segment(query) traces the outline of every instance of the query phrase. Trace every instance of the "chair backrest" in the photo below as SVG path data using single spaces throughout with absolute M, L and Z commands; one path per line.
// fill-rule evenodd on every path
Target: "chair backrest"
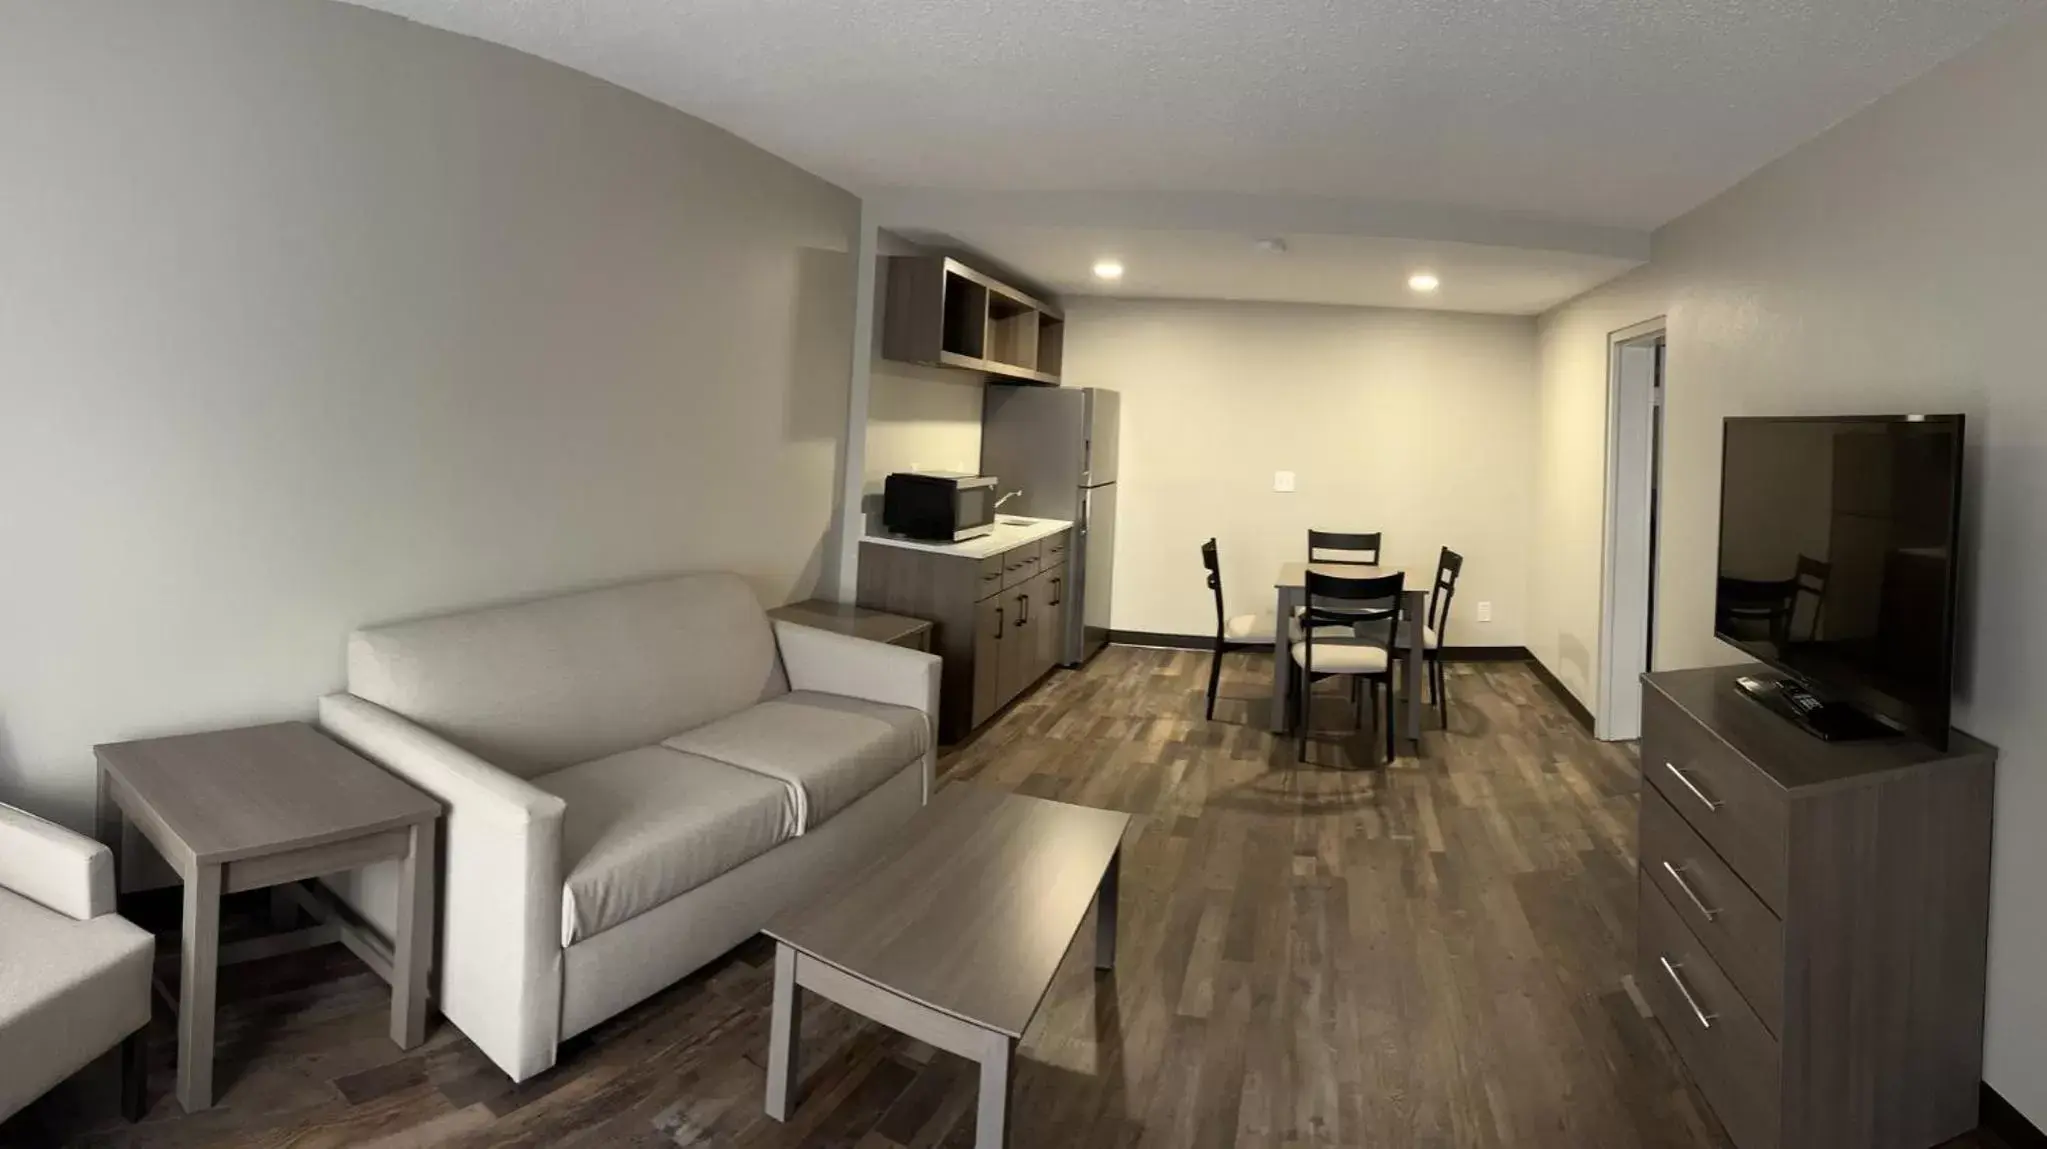
M 1792 606 L 1793 614 L 1797 611 L 1796 595 L 1800 593 L 1812 595 L 1813 607 L 1808 629 L 1808 642 L 1817 640 L 1828 586 L 1831 574 L 1831 563 L 1800 554 L 1797 559 L 1793 581 L 1795 589 Z
M 1308 548 L 1307 561 L 1366 566 L 1379 566 L 1381 552 L 1381 532 L 1356 533 L 1321 531 L 1310 529 L 1308 533 Z
M 1329 574 L 1308 570 L 1304 578 L 1305 604 L 1301 622 L 1311 661 L 1316 627 L 1330 625 L 1356 628 L 1376 623 L 1385 623 L 1389 634 L 1400 609 L 1405 581 L 1404 573 L 1359 577 Z
M 1745 636 L 1753 634 L 1755 627 L 1743 624 L 1760 624 L 1766 637 L 1775 642 L 1787 642 L 1799 587 L 1797 579 L 1759 580 L 1723 575 L 1716 580 L 1716 625 L 1722 632 Z
M 1213 593 L 1216 616 L 1217 632 L 1219 639 L 1226 626 L 1226 618 L 1216 539 L 1212 537 L 1201 545 L 1203 564 L 1206 571 L 1207 584 Z
M 1445 547 L 1441 549 L 1427 609 L 1427 626 L 1437 632 L 1438 647 L 1443 646 L 1451 603 L 1464 560 L 1460 554 Z

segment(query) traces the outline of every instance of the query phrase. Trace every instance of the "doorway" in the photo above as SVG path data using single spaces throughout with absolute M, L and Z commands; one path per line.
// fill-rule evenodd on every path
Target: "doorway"
M 1665 320 L 1658 318 L 1611 335 L 1604 572 L 1601 601 L 1600 676 L 1595 723 L 1595 736 L 1605 740 L 1631 740 L 1641 735 L 1641 674 L 1654 667 L 1654 627 L 1666 354 Z

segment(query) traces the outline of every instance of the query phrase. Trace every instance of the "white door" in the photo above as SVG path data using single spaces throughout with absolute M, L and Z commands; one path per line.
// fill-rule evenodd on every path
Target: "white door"
M 1601 643 L 1601 677 L 1594 735 L 1604 740 L 1628 740 L 1641 735 L 1641 675 L 1649 669 L 1650 630 L 1653 595 L 1654 509 L 1661 330 L 1616 341 L 1613 352 L 1607 505 L 1607 547 Z

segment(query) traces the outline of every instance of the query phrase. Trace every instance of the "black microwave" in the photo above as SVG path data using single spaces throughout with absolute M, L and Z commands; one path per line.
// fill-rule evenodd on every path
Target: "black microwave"
M 883 526 L 890 533 L 926 541 L 954 542 L 985 535 L 993 530 L 997 478 L 948 472 L 899 472 L 888 475 L 884 484 Z

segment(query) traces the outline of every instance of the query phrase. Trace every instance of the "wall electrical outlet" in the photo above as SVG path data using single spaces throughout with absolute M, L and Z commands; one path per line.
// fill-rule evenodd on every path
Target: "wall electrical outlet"
M 1490 622 L 1492 618 L 1492 604 L 1488 601 L 1482 601 L 1477 604 L 1476 611 L 1476 619 L 1480 622 Z
M 1290 493 L 1296 491 L 1296 476 L 1294 472 L 1288 471 L 1278 471 L 1274 473 L 1273 488 L 1275 492 Z

